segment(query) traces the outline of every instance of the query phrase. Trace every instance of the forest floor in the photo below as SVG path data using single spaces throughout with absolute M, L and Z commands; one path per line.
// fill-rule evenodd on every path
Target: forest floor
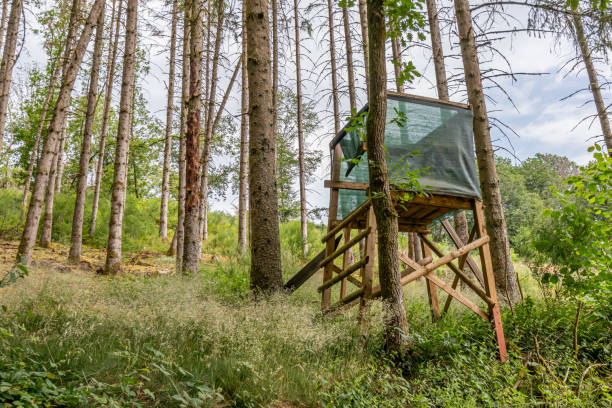
M 104 263 L 104 251 L 84 247 L 84 261 L 76 267 L 67 263 L 68 246 L 54 244 L 48 249 L 37 248 L 29 275 L 0 290 L 0 406 L 21 406 L 116 407 L 152 406 L 201 407 L 479 407 L 530 406 L 587 407 L 612 407 L 612 375 L 610 371 L 612 332 L 608 324 L 585 314 L 578 324 L 578 338 L 574 338 L 575 303 L 530 297 L 520 307 L 502 311 L 511 360 L 506 365 L 497 361 L 492 329 L 486 323 L 454 304 L 449 314 L 436 324 L 430 321 L 426 295 L 419 281 L 405 288 L 410 331 L 407 335 L 411 346 L 404 355 L 389 359 L 382 348 L 381 304 L 372 306 L 369 335 L 361 336 L 357 330 L 355 310 L 333 318 L 321 319 L 315 281 L 288 297 L 281 295 L 255 302 L 248 296 L 248 258 L 205 255 L 201 274 L 186 278 L 174 273 L 174 258 L 161 253 L 142 251 L 125 255 L 124 274 L 113 278 L 95 273 Z M 0 268 L 7 270 L 13 262 L 18 242 L 0 240 Z M 527 293 L 538 293 L 526 278 Z M 578 359 L 575 355 L 574 340 L 578 340 Z

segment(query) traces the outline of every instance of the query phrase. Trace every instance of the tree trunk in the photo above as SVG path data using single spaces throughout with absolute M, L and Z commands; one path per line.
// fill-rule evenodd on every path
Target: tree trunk
M 103 7 L 98 19 L 91 69 L 84 131 L 83 135 L 79 165 L 79 172 L 77 178 L 77 186 L 72 225 L 71 244 L 68 258 L 70 263 L 79 263 L 81 258 L 83 221 L 84 217 L 85 203 L 87 192 L 87 178 L 89 171 L 89 165 L 91 146 L 91 139 L 93 132 L 97 104 L 99 73 L 104 37 L 104 25 L 105 13 Z
M 336 134 L 340 131 L 341 123 L 340 118 L 338 93 L 336 60 L 335 43 L 335 37 L 333 21 L 333 15 L 332 0 L 327 0 L 328 12 L 329 33 L 330 47 L 330 59 L 331 69 L 332 91 L 332 97 L 334 120 L 334 129 Z
M 276 291 L 281 289 L 283 284 L 282 277 L 278 211 L 278 202 L 275 171 L 276 135 L 273 127 L 274 107 L 272 103 L 272 92 L 270 68 L 268 0 L 246 0 L 247 54 L 247 66 L 249 90 L 249 173 L 250 213 L 258 216 L 251 216 L 251 255 L 250 288 L 255 291 Z
M 247 190 L 248 148 L 248 85 L 247 62 L 246 14 L 243 6 L 242 15 L 242 70 L 241 109 L 241 135 L 240 148 L 239 171 L 239 194 L 238 217 L 238 245 L 239 251 L 242 255 L 246 249 L 247 241 Z
M 578 13 L 575 10 L 572 14 L 573 19 L 573 23 L 575 30 L 576 40 L 580 48 L 582 57 L 589 79 L 590 87 L 596 107 L 602 131 L 605 144 L 610 155 L 612 155 L 612 132 L 610 122 L 608 115 L 607 109 L 602 96 L 597 73 L 591 58 L 591 52 L 588 46 L 581 19 Z
M 50 172 L 49 181 L 47 185 L 45 200 L 45 207 L 44 211 L 42 231 L 41 230 L 40 246 L 44 248 L 49 248 L 52 237 L 53 215 L 54 196 L 57 170 L 58 155 L 56 151 L 54 156 Z M 65 130 L 66 125 L 64 125 L 64 134 Z
M 428 17 L 432 47 L 433 58 L 438 96 L 442 100 L 449 100 L 448 82 L 446 73 L 444 57 L 439 23 L 437 7 L 435 0 L 426 0 Z M 459 211 L 453 215 L 454 223 L 454 227 L 458 235 L 463 243 L 467 243 L 469 236 L 467 219 L 464 211 Z M 466 265 L 466 272 L 469 268 Z
M 94 195 L 92 203 L 92 213 L 89 232 L 89 236 L 93 237 L 95 233 L 96 225 L 103 168 L 106 140 L 108 129 L 110 110 L 110 106 L 112 99 L 112 93 L 115 74 L 115 68 L 118 46 L 123 0 L 119 0 L 117 12 L 117 18 L 115 22 L 115 30 L 113 43 L 110 47 L 108 56 L 106 78 L 106 86 L 104 107 L 98 152 L 98 160 L 96 166 L 96 172 L 94 186 Z M 113 0 L 113 11 L 115 4 L 115 0 Z M 112 23 L 110 32 L 112 33 Z
M 8 7 L 9 1 L 5 0 L 3 1 L 2 12 L 0 19 L 0 50 L 2 50 L 2 48 L 5 32 L 6 31 L 7 19 Z
M 395 60 L 396 64 L 394 64 L 394 70 L 396 85 L 397 92 L 404 93 L 404 88 L 400 80 L 402 59 L 401 54 L 401 47 L 399 39 L 396 37 L 391 38 L 392 52 L 393 59 Z
M 24 228 L 17 254 L 17 262 L 24 256 L 26 264 L 30 263 L 34 244 L 40 219 L 45 190 L 49 181 L 49 175 L 60 136 L 69 104 L 70 96 L 78 71 L 81 62 L 104 2 L 103 0 L 96 0 L 93 5 L 75 49 L 68 61 L 67 68 L 63 74 L 62 83 L 49 128 L 44 142 L 43 149 L 38 165 L 36 177 Z
M 493 269 L 498 290 L 509 304 L 513 304 L 519 301 L 520 297 L 517 279 L 510 254 L 510 249 L 499 186 L 490 134 L 490 130 L 478 59 L 476 45 L 468 0 L 454 0 L 461 50 L 469 101 L 474 113 L 474 132 L 476 153 L 480 182 L 485 208 L 487 231 L 491 239 L 491 252 Z
M 138 0 L 127 0 L 125 48 L 123 60 L 123 66 L 122 83 L 116 144 L 114 171 L 111 198 L 111 210 L 109 224 L 109 234 L 107 246 L 107 255 L 104 270 L 105 274 L 118 274 L 121 270 L 122 244 L 122 228 L 125 203 L 126 187 L 126 179 L 128 168 L 128 157 L 131 128 L 131 114 L 133 109 L 135 72 L 135 57 L 137 37 Z
M 189 27 L 187 23 L 184 27 L 183 33 L 182 56 L 181 93 L 180 123 L 179 166 L 178 170 L 179 174 L 178 193 L 177 225 L 169 254 L 173 249 L 176 253 L 176 271 L 182 271 L 182 266 L 184 242 L 185 197 L 186 194 L 185 189 L 186 180 L 185 175 L 186 169 L 185 165 L 186 155 L 187 104 L 189 95 L 189 52 L 190 47 L 189 38 Z M 184 7 L 184 22 L 189 22 L 189 8 Z
M 356 95 L 355 88 L 354 69 L 353 60 L 352 41 L 350 31 L 350 27 L 349 10 L 347 6 L 342 8 L 344 30 L 345 38 L 346 51 L 347 69 L 347 77 L 349 96 L 349 101 L 351 112 L 354 111 L 356 112 Z
M 272 120 L 273 122 L 273 127 L 274 137 L 278 138 L 278 89 L 279 67 L 278 60 L 279 62 L 278 41 L 278 0 L 271 0 L 272 22 L 272 107 L 274 112 Z
M 186 138 L 186 188 L 184 234 L 184 249 L 182 267 L 182 273 L 198 273 L 201 254 L 201 237 L 199 225 L 199 195 L 200 159 L 200 140 L 202 85 L 201 81 L 202 73 L 202 31 L 203 24 L 201 11 L 202 7 L 202 0 L 190 0 L 186 3 L 186 7 L 191 7 L 189 16 L 185 17 L 190 19 L 185 23 L 190 29 L 190 62 L 188 116 Z
M 297 111 L 298 150 L 299 176 L 300 198 L 300 213 L 301 227 L 302 249 L 302 256 L 306 257 L 308 249 L 307 226 L 307 208 L 305 182 L 304 143 L 304 139 L 302 121 L 302 98 L 301 75 L 300 52 L 300 38 L 299 15 L 298 0 L 294 0 L 295 37 L 296 63 Z
M 165 140 L 162 182 L 161 203 L 160 210 L 160 237 L 167 240 L 168 196 L 169 198 L 169 182 L 172 142 L 172 125 L 173 109 L 174 87 L 175 59 L 176 36 L 177 14 L 178 0 L 173 0 L 171 31 L 169 71 L 167 103 L 166 117 Z
M 384 148 L 386 116 L 386 91 L 385 20 L 383 13 L 383 0 L 368 0 L 369 47 L 370 69 L 369 76 L 370 80 L 369 107 L 367 125 L 367 142 L 369 165 L 370 187 L 374 212 L 377 226 L 379 275 L 383 305 L 383 314 L 386 346 L 389 350 L 397 351 L 404 342 L 401 332 L 407 332 L 407 326 L 398 256 L 398 218 L 391 196 L 386 159 L 386 153 Z
M 64 169 L 64 156 L 66 141 L 67 133 L 67 129 L 64 129 L 58 150 L 56 177 L 55 186 L 55 193 L 61 192 L 61 187 Z M 65 128 L 68 124 L 66 119 Z
M 214 113 L 216 90 L 218 80 L 217 76 L 219 60 L 219 55 L 223 32 L 224 10 L 224 2 L 220 0 L 217 3 L 217 25 L 216 30 L 215 45 L 212 63 L 212 69 L 210 83 L 210 92 L 208 102 L 205 126 L 205 136 L 202 153 L 201 162 L 200 195 L 200 206 L 199 223 L 202 239 L 207 241 L 208 235 L 207 215 L 208 205 L 208 173 L 210 161 L 212 140 L 214 129 Z
M 60 73 L 60 65 L 58 60 L 55 65 L 52 72 L 47 95 L 42 110 L 39 124 L 30 156 L 30 160 L 28 164 L 28 170 L 25 182 L 24 193 L 22 198 L 21 213 L 20 220 L 23 221 L 27 207 L 27 203 L 34 167 L 36 163 L 39 149 L 40 141 L 44 127 L 48 110 L 53 96 L 55 92 L 55 86 Z
M 23 4 L 22 0 L 13 0 L 6 31 L 6 38 L 2 60 L 0 66 L 0 152 L 2 149 L 6 122 L 13 68 L 15 63 L 15 52 Z
M 360 21 L 362 36 L 362 43 L 364 59 L 365 77 L 367 94 L 369 95 L 370 84 L 369 77 L 369 57 L 368 32 L 367 9 L 367 0 L 358 0 L 359 11 L 360 15 Z

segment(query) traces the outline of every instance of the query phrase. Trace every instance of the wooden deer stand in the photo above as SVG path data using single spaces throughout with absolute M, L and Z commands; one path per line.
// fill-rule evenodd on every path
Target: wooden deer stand
M 455 299 L 482 318 L 491 323 L 495 331 L 501 361 L 507 361 L 506 346 L 496 291 L 489 247 L 490 239 L 486 231 L 482 205 L 477 198 L 457 195 L 433 193 L 425 196 L 413 196 L 410 201 L 402 200 L 406 192 L 392 191 L 398 215 L 399 231 L 415 233 L 420 239 L 423 258 L 418 260 L 399 253 L 398 258 L 405 267 L 401 274 L 401 284 L 405 285 L 424 276 L 433 320 L 437 319 L 449 309 L 451 301 Z M 379 286 L 373 286 L 376 251 L 376 222 L 371 202 L 368 183 L 340 180 L 341 147 L 337 143 L 333 145 L 332 180 L 325 181 L 325 187 L 330 188 L 328 231 L 322 241 L 327 247 L 287 283 L 286 288 L 294 290 L 323 267 L 323 282 L 317 289 L 322 295 L 322 309 L 324 314 L 341 313 L 359 303 L 359 321 L 363 324 L 370 303 L 382 294 Z M 474 224 L 467 242 L 463 243 L 447 219 L 440 223 L 457 249 L 445 254 L 428 236 L 432 222 L 447 214 L 461 210 L 473 212 Z M 342 219 L 338 219 L 339 190 L 365 191 L 366 200 Z M 483 310 L 459 291 L 458 284 L 460 280 L 487 304 L 487 309 Z M 455 273 L 452 283 L 445 282 L 435 271 L 445 265 Z M 480 269 L 469 254 L 476 250 L 480 253 Z M 444 305 L 440 306 L 438 289 L 448 293 Z M 332 304 L 332 289 L 339 285 L 339 291 Z M 427 98 L 399 95 L 399 97 L 433 101 Z M 475 281 L 464 272 L 466 266 L 476 278 Z M 355 248 L 362 242 L 362 250 Z M 442 101 L 432 100 L 436 103 L 447 103 Z M 467 109 L 466 105 L 460 105 L 461 109 Z M 355 287 L 349 291 L 349 284 Z

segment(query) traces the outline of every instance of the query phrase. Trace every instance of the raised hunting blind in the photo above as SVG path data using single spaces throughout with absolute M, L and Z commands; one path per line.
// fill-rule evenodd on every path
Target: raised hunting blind
M 486 231 L 474 154 L 472 112 L 468 105 L 417 96 L 388 92 L 385 143 L 391 188 L 397 212 L 400 232 L 413 233 L 421 250 L 397 254 L 405 268 L 401 273 L 401 284 L 405 285 L 421 277 L 425 279 L 433 320 L 437 319 L 448 310 L 453 298 L 493 325 L 502 362 L 506 360 L 506 348 L 489 250 L 489 237 Z M 292 292 L 323 267 L 323 281 L 318 289 L 322 296 L 322 309 L 325 314 L 342 312 L 359 303 L 359 322 L 363 324 L 370 302 L 381 295 L 380 286 L 376 285 L 375 268 L 376 246 L 376 222 L 370 198 L 367 151 L 365 141 L 366 106 L 331 140 L 332 164 L 331 179 L 324 183 L 330 190 L 328 231 L 323 240 L 327 247 L 285 285 Z M 472 211 L 474 222 L 467 242 L 463 242 L 448 220 L 450 215 L 461 210 Z M 428 237 L 433 221 L 440 222 L 456 249 L 445 253 Z M 487 305 L 485 310 L 461 293 L 457 284 L 461 281 Z M 444 266 L 448 267 L 455 275 L 451 283 L 434 272 Z M 442 308 L 438 297 L 439 290 L 448 293 Z M 477 249 L 479 253 L 480 265 L 471 258 L 470 253 Z M 334 286 L 340 286 L 338 291 L 331 293 Z

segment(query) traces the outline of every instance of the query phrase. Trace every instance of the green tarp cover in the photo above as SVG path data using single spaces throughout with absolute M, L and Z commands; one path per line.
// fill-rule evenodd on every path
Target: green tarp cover
M 450 195 L 480 198 L 480 192 L 476 168 L 473 139 L 473 115 L 472 110 L 448 104 L 396 95 L 388 95 L 385 142 L 391 186 L 407 182 L 406 170 L 424 169 L 419 178 L 419 183 L 426 192 Z M 342 152 L 340 181 L 368 182 L 367 154 L 361 150 L 364 129 L 357 129 L 349 123 L 332 141 L 332 148 L 339 142 Z M 338 218 L 342 219 L 349 214 L 366 199 L 365 191 L 341 189 L 339 193 L 339 205 Z M 361 111 L 367 111 L 367 107 Z

